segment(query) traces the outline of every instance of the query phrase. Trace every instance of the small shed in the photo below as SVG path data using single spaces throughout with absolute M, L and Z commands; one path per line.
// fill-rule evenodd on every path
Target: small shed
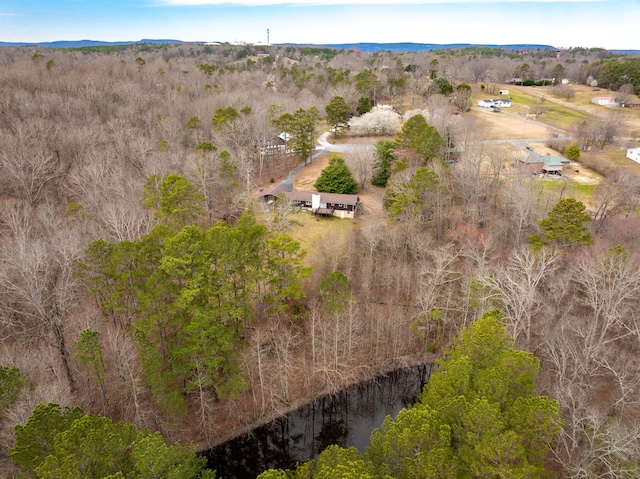
M 502 89 L 504 90 L 499 90 L 499 94 L 502 95 L 507 95 L 509 94 L 509 90 L 507 89 Z
M 640 163 L 640 147 L 634 147 L 636 148 L 631 148 L 627 149 L 626 157 L 638 163 Z

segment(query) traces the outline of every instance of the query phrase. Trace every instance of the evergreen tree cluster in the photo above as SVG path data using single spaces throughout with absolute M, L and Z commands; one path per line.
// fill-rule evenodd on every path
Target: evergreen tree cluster
M 144 380 L 150 388 L 155 401 L 169 414 L 186 414 L 186 394 L 202 390 L 215 398 L 233 396 L 246 388 L 247 384 L 241 376 L 238 361 L 242 354 L 244 331 L 256 318 L 283 317 L 303 294 L 300 280 L 310 274 L 310 269 L 301 265 L 305 254 L 298 243 L 286 234 L 273 234 L 246 212 L 235 227 L 222 221 L 207 229 L 194 224 L 177 227 L 185 220 L 191 220 L 197 200 L 191 196 L 192 190 L 178 178 L 173 178 L 170 184 L 182 184 L 182 188 L 159 188 L 158 211 L 165 222 L 137 240 L 114 243 L 98 240 L 89 245 L 80 273 L 97 299 L 105 316 L 133 335 L 140 352 Z M 83 338 L 80 361 L 101 381 L 102 371 L 94 339 L 88 332 Z
M 128 422 L 114 422 L 103 416 L 87 414 L 79 407 L 71 408 L 51 403 L 37 405 L 25 425 L 16 425 L 15 431 L 16 445 L 9 452 L 9 457 L 20 467 L 20 471 L 28 477 L 36 477 L 40 479 L 89 479 L 144 479 L 163 478 L 186 479 L 215 479 L 215 472 L 206 469 L 206 458 L 195 455 L 195 445 L 185 445 L 178 443 L 172 446 L 167 445 L 160 434 L 138 429 Z
M 622 60 L 614 59 L 607 60 L 597 63 L 598 72 L 597 77 L 598 81 L 598 85 L 616 91 L 624 84 L 630 83 L 633 87 L 635 94 L 640 94 L 640 58 L 627 58 Z

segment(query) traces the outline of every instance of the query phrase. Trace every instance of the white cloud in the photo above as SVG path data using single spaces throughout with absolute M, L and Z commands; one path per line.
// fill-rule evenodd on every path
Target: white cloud
M 198 6 L 202 5 L 235 6 L 264 6 L 281 5 L 314 6 L 339 5 L 387 5 L 391 6 L 404 5 L 412 5 L 435 4 L 443 5 L 450 4 L 473 4 L 520 3 L 605 3 L 613 0 L 401 0 L 394 2 L 391 0 L 157 0 L 160 5 L 177 6 Z

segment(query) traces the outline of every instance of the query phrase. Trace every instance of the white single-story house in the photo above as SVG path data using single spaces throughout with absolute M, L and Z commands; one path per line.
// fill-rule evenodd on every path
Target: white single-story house
M 478 106 L 487 108 L 491 108 L 496 106 L 494 100 L 486 99 L 478 101 Z
M 310 210 L 314 215 L 335 216 L 341 218 L 354 218 L 359 203 L 359 199 L 358 195 L 348 194 L 326 193 L 318 193 L 299 191 L 293 191 L 284 194 L 295 204 L 298 204 L 304 210 Z
M 630 159 L 639 163 L 640 163 L 640 147 L 634 147 L 636 148 L 631 148 L 627 149 L 626 157 Z
M 278 196 L 282 195 L 286 197 L 295 205 L 306 211 L 310 211 L 315 215 L 333 216 L 341 218 L 354 218 L 359 204 L 359 196 L 351 194 L 323 193 L 319 193 L 302 191 L 286 191 L 280 186 L 273 186 L 262 191 L 259 196 L 264 202 L 274 201 Z
M 495 107 L 506 108 L 511 107 L 512 105 L 512 101 L 509 99 L 498 99 L 494 100 Z
M 608 96 L 601 96 L 599 97 L 594 97 L 591 99 L 591 103 L 604 106 L 611 106 L 617 104 L 616 97 Z
M 478 101 L 478 106 L 486 108 L 492 108 L 511 107 L 512 103 L 510 99 L 505 99 L 502 98 L 498 99 L 486 99 Z

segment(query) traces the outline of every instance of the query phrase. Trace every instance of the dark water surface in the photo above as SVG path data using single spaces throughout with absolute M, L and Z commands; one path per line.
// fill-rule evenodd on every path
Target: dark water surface
M 354 446 L 363 452 L 373 430 L 381 425 L 387 415 L 395 417 L 400 410 L 416 401 L 432 370 L 431 364 L 400 369 L 366 382 L 355 385 L 341 392 L 319 398 L 314 402 L 239 437 L 202 453 L 207 457 L 209 468 L 217 470 L 217 479 L 253 479 L 264 470 L 272 468 L 291 469 L 298 463 L 315 457 L 329 445 L 335 444 L 345 447 Z

